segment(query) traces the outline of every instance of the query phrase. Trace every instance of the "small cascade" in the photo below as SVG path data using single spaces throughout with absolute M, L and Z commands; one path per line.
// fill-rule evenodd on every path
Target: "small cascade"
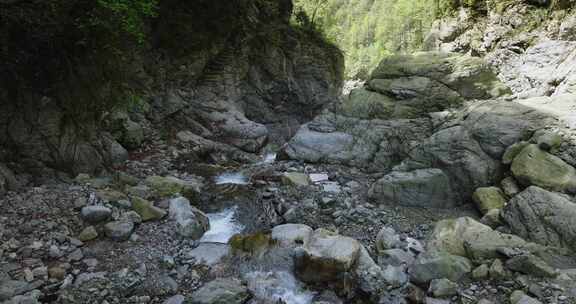
M 256 303 L 271 303 L 294 304 L 311 304 L 316 293 L 304 289 L 292 274 L 286 271 L 277 271 L 271 272 L 255 271 L 244 275 L 248 283 L 248 287 L 252 292 L 258 302 Z
M 224 173 L 220 175 L 216 176 L 214 181 L 216 185 L 232 184 L 241 185 L 245 185 L 249 184 L 249 178 L 245 175 L 239 172 L 235 172 L 237 173 Z
M 210 224 L 210 228 L 203 236 L 200 240 L 200 242 L 226 243 L 236 234 L 240 233 L 244 230 L 244 226 L 235 220 L 236 212 L 238 207 L 231 207 L 233 208 L 228 208 L 216 213 L 208 213 L 207 216 L 209 220 Z
M 268 153 L 264 155 L 262 163 L 266 164 L 270 164 L 275 162 L 277 157 L 277 153 Z

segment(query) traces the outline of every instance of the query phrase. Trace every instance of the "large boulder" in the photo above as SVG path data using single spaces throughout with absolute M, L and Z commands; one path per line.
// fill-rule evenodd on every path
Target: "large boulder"
M 576 192 L 576 169 L 568 164 L 558 157 L 540 149 L 537 145 L 529 145 L 520 152 L 513 160 L 511 170 L 517 180 L 525 186 L 535 185 L 549 190 L 562 192 L 566 191 L 571 192 Z
M 132 197 L 132 207 L 141 217 L 142 221 L 159 220 L 165 217 L 167 213 L 166 211 L 156 206 L 151 202 L 138 197 Z
M 201 238 L 210 226 L 208 217 L 201 211 L 193 207 L 187 199 L 183 197 L 178 197 L 170 200 L 169 213 L 170 218 L 174 220 L 176 224 L 176 233 L 182 237 L 196 240 Z
M 432 280 L 445 278 L 456 283 L 465 275 L 472 271 L 472 264 L 467 258 L 442 252 L 436 252 L 434 253 L 425 253 L 420 255 L 417 259 L 415 263 L 411 266 L 409 270 L 411 281 L 419 285 L 424 285 Z
M 502 190 L 496 187 L 484 187 L 476 189 L 472 197 L 474 202 L 479 210 L 484 214 L 487 214 L 490 210 L 495 209 L 502 209 L 506 203 L 506 199 Z
M 475 189 L 495 183 L 498 178 L 501 174 L 501 168 L 499 162 L 486 154 L 482 148 L 471 136 L 470 132 L 464 126 L 454 126 L 437 132 L 415 149 L 411 151 L 410 159 L 424 167 L 433 167 L 441 169 L 450 179 L 451 188 L 457 191 L 457 199 L 463 202 L 469 199 Z
M 393 172 L 380 179 L 372 185 L 369 191 L 369 197 L 373 200 L 379 203 L 404 206 L 430 207 L 439 208 L 450 208 L 458 205 L 457 197 L 452 190 L 449 178 L 441 169 L 423 169 L 410 172 Z
M 487 101 L 469 108 L 459 113 L 459 117 L 442 128 L 410 152 L 410 162 L 416 163 L 420 167 L 430 167 L 442 169 L 450 178 L 452 189 L 458 192 L 459 196 L 462 201 L 468 200 L 476 189 L 496 184 L 501 178 L 503 169 L 500 159 L 509 146 L 530 136 L 534 131 L 542 128 L 554 121 L 551 116 L 526 106 L 504 101 Z
M 412 55 L 401 55 L 386 57 L 372 73 L 371 79 L 390 79 L 414 76 L 425 77 L 433 81 L 444 85 L 457 93 L 464 98 L 469 99 L 487 99 L 501 96 L 510 92 L 509 88 L 502 84 L 496 75 L 486 63 L 480 58 L 455 53 L 433 52 L 423 52 Z
M 145 183 L 150 187 L 153 192 L 155 196 L 164 198 L 165 197 L 171 197 L 176 196 L 180 194 L 189 197 L 194 197 L 197 192 L 199 192 L 199 186 L 197 182 L 193 181 L 187 181 L 180 179 L 176 177 L 169 176 L 165 177 L 159 176 L 150 176 L 146 178 Z
M 336 163 L 365 168 L 372 171 L 385 171 L 389 170 L 407 156 L 409 151 L 420 142 L 431 135 L 432 127 L 429 118 L 390 120 L 364 120 L 336 114 L 326 113 L 319 117 L 313 122 L 302 126 L 291 140 L 284 146 L 283 151 L 289 158 L 316 163 Z
M 353 270 L 360 254 L 361 246 L 359 242 L 351 238 L 334 234 L 323 230 L 316 230 L 308 246 L 297 249 L 294 259 L 296 274 L 302 281 L 310 283 L 339 282 L 345 279 L 345 275 Z
M 246 286 L 242 285 L 240 280 L 232 278 L 220 278 L 207 283 L 199 289 L 193 293 L 189 300 L 191 304 L 243 304 L 248 300 L 250 295 Z
M 396 116 L 396 105 L 393 99 L 380 93 L 367 90 L 362 88 L 352 90 L 348 97 L 341 103 L 339 112 L 343 115 L 363 119 L 385 119 Z
M 514 233 L 528 240 L 545 245 L 570 248 L 576 251 L 576 204 L 567 197 L 557 193 L 551 192 L 535 186 L 531 186 L 510 200 L 502 215 L 505 221 L 510 227 Z
M 483 260 L 495 258 L 499 256 L 498 251 L 507 248 L 523 248 L 527 246 L 526 242 L 517 236 L 501 233 L 468 217 L 461 217 L 463 218 L 444 220 L 437 223 L 428 242 L 428 247 L 429 251 L 440 252 L 445 252 L 454 255 L 466 257 L 475 260 Z
M 308 246 L 312 237 L 313 232 L 312 228 L 306 225 L 300 224 L 285 224 L 283 225 L 276 226 L 272 229 L 271 236 L 272 240 L 276 242 L 282 246 L 294 247 L 299 246 Z

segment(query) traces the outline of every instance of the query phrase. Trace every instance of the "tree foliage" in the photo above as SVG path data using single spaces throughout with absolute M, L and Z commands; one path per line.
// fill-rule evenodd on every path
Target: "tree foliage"
M 434 20 L 440 15 L 446 13 L 447 7 L 454 5 L 453 0 L 295 0 L 297 16 L 299 10 L 305 11 L 309 17 L 309 21 L 316 27 L 324 32 L 326 36 L 344 51 L 347 63 L 346 74 L 348 78 L 361 78 L 366 77 L 370 69 L 376 66 L 383 57 L 391 54 L 412 52 L 421 49 L 425 35 Z

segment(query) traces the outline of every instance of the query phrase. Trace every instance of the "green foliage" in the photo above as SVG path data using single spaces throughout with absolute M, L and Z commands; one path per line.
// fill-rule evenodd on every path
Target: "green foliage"
M 407 53 L 420 50 L 423 45 L 423 40 L 433 21 L 439 16 L 449 14 L 457 0 L 295 0 L 296 9 L 295 19 L 301 19 L 301 23 L 308 23 L 308 26 L 320 29 L 328 39 L 340 47 L 345 53 L 347 66 L 346 71 L 347 78 L 366 78 L 370 70 L 376 66 L 383 57 L 397 53 Z M 308 20 L 303 19 L 300 10 L 307 12 Z
M 97 0 L 99 7 L 109 11 L 115 18 L 100 18 L 94 15 L 91 19 L 92 25 L 102 25 L 107 27 L 113 32 L 121 30 L 135 38 L 140 43 L 144 42 L 145 36 L 145 19 L 148 18 L 157 16 L 157 0 Z M 115 27 L 119 25 L 119 29 Z

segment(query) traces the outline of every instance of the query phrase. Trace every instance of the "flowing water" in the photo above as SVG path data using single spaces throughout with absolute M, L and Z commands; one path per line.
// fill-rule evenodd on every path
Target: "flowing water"
M 235 172 L 233 173 L 226 173 L 219 175 L 215 177 L 215 184 L 218 185 L 231 184 L 244 185 L 248 185 L 249 183 L 249 178 L 245 175 L 239 172 Z
M 274 304 L 278 303 L 287 304 L 311 304 L 315 293 L 303 288 L 302 284 L 298 282 L 290 270 L 292 260 L 288 250 L 283 254 L 271 254 L 263 256 L 249 262 L 245 261 L 239 265 L 250 290 L 254 295 L 258 303 Z M 219 211 L 207 214 L 210 224 L 210 228 L 199 241 L 202 243 L 227 243 L 235 234 L 242 233 L 246 227 L 236 219 L 239 215 L 239 206 L 226 207 Z M 214 177 L 214 184 L 219 185 L 250 185 L 250 178 L 241 172 L 228 172 Z M 275 162 L 277 153 L 267 153 L 257 165 L 270 164 Z
M 248 283 L 248 287 L 252 292 L 257 300 L 262 301 L 261 303 L 272 303 L 295 304 L 311 304 L 316 293 L 304 289 L 292 274 L 286 271 L 269 272 L 255 271 L 245 275 L 245 278 Z
M 275 162 L 277 157 L 277 153 L 268 153 L 264 155 L 262 163 L 266 164 L 270 164 Z
M 227 243 L 235 234 L 241 233 L 244 229 L 244 226 L 235 219 L 237 208 L 236 206 L 214 213 L 208 213 L 207 216 L 209 220 L 210 225 L 210 229 L 206 232 L 200 240 L 200 242 Z

